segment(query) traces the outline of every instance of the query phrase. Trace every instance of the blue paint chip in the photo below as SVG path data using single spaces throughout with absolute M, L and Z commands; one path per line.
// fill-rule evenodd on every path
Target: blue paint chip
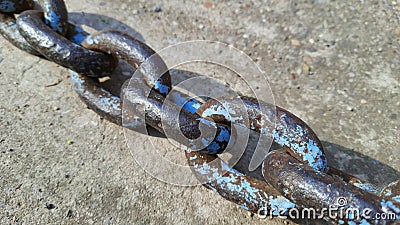
M 159 82 L 161 81 L 157 81 L 155 84 L 155 88 L 160 92 L 158 93 L 164 94 L 168 94 L 170 90 L 170 86 L 169 88 L 168 86 L 161 83 Z
M 74 43 L 78 45 L 82 45 L 80 44 L 89 36 L 84 30 L 79 27 L 75 27 L 76 34 L 72 37 L 71 41 Z

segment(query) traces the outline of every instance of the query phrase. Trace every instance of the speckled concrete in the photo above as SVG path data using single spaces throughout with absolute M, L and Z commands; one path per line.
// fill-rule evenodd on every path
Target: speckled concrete
M 199 39 L 226 42 L 245 52 L 258 63 L 268 78 L 277 104 L 291 111 L 307 122 L 321 138 L 328 153 L 328 163 L 377 184 L 382 185 L 399 178 L 400 122 L 400 30 L 399 26 L 400 2 L 392 1 L 325 1 L 246 1 L 235 3 L 227 1 L 215 1 L 208 3 L 201 1 L 135 1 L 127 0 L 107 1 L 67 0 L 71 19 L 92 33 L 95 29 L 117 29 L 125 31 L 144 41 L 157 50 L 179 42 Z M 81 102 L 72 90 L 67 70 L 50 62 L 25 54 L 0 37 L 0 224 L 259 224 L 294 224 L 293 222 L 276 219 L 261 220 L 202 187 L 181 187 L 161 182 L 147 174 L 138 166 L 125 143 L 124 132 L 122 128 L 101 119 Z M 216 67 L 211 71 L 193 63 L 179 68 L 223 79 L 222 71 Z M 165 153 L 171 158 L 184 158 L 177 148 L 171 147 Z M 137 140 L 137 148 L 144 148 L 147 137 L 137 134 L 130 137 Z M 154 143 L 160 145 L 169 142 L 158 138 L 152 138 Z M 257 85 L 261 77 L 255 77 L 248 82 Z M 234 85 L 236 80 L 226 80 Z M 303 224 L 315 224 L 313 220 Z

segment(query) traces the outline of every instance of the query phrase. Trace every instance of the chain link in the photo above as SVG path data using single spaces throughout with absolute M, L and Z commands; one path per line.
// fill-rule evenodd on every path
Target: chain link
M 72 70 L 71 75 L 72 85 L 77 94 L 86 104 L 103 118 L 132 130 L 136 129 L 137 124 L 144 124 L 164 134 L 166 126 L 176 129 L 168 136 L 189 147 L 185 149 L 186 158 L 198 180 L 227 200 L 234 202 L 250 212 L 258 213 L 262 210 L 269 209 L 268 213 L 276 216 L 289 214 L 291 209 L 303 209 L 309 207 L 327 208 L 338 203 L 338 198 L 343 198 L 347 205 L 338 205 L 346 209 L 370 210 L 371 215 L 382 213 L 394 213 L 396 220 L 379 220 L 375 218 L 323 218 L 334 224 L 395 224 L 400 218 L 400 181 L 395 182 L 380 190 L 370 184 L 334 168 L 329 168 L 321 142 L 309 126 L 293 114 L 282 108 L 241 95 L 236 99 L 208 100 L 201 102 L 179 92 L 175 92 L 172 100 L 166 98 L 172 89 L 170 74 L 166 65 L 153 49 L 132 37 L 118 31 L 105 31 L 90 35 L 80 28 L 68 23 L 68 14 L 63 0 L 44 0 L 39 3 L 29 0 L 0 0 L 0 34 L 15 46 L 31 54 L 45 58 Z M 215 154 L 223 154 L 235 132 L 233 123 L 272 138 L 284 150 L 272 151 L 266 155 L 263 165 L 264 181 L 245 175 L 230 167 Z M 123 60 L 136 69 L 140 77 L 132 78 L 136 88 L 129 85 L 130 76 L 113 87 L 113 91 L 103 87 L 97 78 L 108 76 L 115 70 L 118 64 L 118 59 Z M 190 142 L 201 135 L 200 126 L 210 126 L 215 128 L 215 136 L 206 148 L 198 149 Z M 122 116 L 122 101 L 133 106 L 126 117 L 137 120 L 134 123 L 124 123 Z M 247 118 L 237 110 L 240 106 L 239 102 L 245 105 Z M 143 118 L 136 117 L 144 108 L 146 113 Z M 180 112 L 178 121 L 172 116 L 176 112 Z M 31 10 L 40 7 L 43 11 Z M 16 13 L 22 13 L 15 19 Z M 261 108 L 267 109 L 265 113 Z

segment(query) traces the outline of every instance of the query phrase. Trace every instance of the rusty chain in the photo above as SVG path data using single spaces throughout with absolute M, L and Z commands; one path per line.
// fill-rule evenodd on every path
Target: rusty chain
M 73 88 L 84 102 L 101 116 L 112 122 L 130 129 L 135 130 L 137 123 L 144 124 L 164 135 L 164 127 L 178 127 L 169 136 L 191 148 L 185 148 L 187 160 L 198 180 L 224 198 L 253 213 L 263 213 L 277 216 L 290 214 L 292 209 L 339 207 L 343 210 L 351 209 L 368 210 L 371 217 L 329 217 L 323 213 L 322 218 L 334 224 L 396 224 L 400 218 L 400 181 L 395 182 L 382 189 L 377 189 L 372 185 L 336 169 L 327 166 L 327 161 L 321 142 L 309 126 L 300 119 L 285 109 L 244 96 L 221 99 L 206 99 L 202 102 L 176 91 L 172 99 L 165 99 L 172 91 L 171 78 L 166 65 L 153 49 L 132 37 L 118 31 L 104 31 L 90 35 L 78 27 L 68 22 L 68 13 L 63 0 L 43 0 L 38 2 L 31 0 L 0 0 L 0 31 L 3 37 L 19 48 L 27 52 L 47 59 L 72 70 L 71 77 Z M 223 154 L 234 134 L 232 123 L 245 127 L 262 135 L 273 137 L 274 142 L 284 149 L 269 152 L 263 164 L 264 181 L 245 175 L 234 169 L 218 158 L 217 154 Z M 122 60 L 137 69 L 142 78 L 135 78 L 135 88 L 129 85 L 127 80 L 109 90 L 102 86 L 98 78 L 110 75 L 118 65 L 118 60 Z M 198 149 L 182 137 L 193 140 L 201 135 L 201 125 L 215 128 L 216 132 L 211 142 L 204 148 Z M 128 118 L 134 119 L 136 123 L 125 123 L 122 117 L 122 101 L 133 106 L 132 111 L 128 112 Z M 383 220 L 372 216 L 385 213 L 395 215 L 393 219 Z M 239 112 L 240 103 L 245 105 L 246 119 Z M 172 115 L 172 111 L 180 112 L 178 122 Z M 146 109 L 143 118 L 136 117 L 142 109 Z M 163 108 L 166 104 L 170 105 L 167 110 Z M 20 14 L 16 19 L 15 14 Z

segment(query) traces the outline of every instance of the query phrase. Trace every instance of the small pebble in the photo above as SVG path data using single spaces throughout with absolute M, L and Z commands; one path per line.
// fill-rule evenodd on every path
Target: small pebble
M 68 210 L 67 215 L 67 217 L 73 217 L 74 213 L 73 214 L 73 210 L 69 209 L 71 210 Z
M 296 79 L 296 75 L 293 73 L 290 74 L 290 79 L 294 79 L 292 80 Z
M 154 12 L 161 12 L 162 10 L 162 6 L 158 5 L 160 6 L 155 6 L 154 8 Z
M 363 99 L 361 99 L 360 103 L 363 104 L 367 104 L 367 100 Z
M 318 50 L 313 47 L 307 47 L 304 49 L 308 52 L 318 52 L 316 51 Z
M 56 208 L 57 207 L 53 204 L 47 204 L 46 207 L 48 210 L 52 210 Z
M 349 111 L 354 111 L 354 108 L 350 106 L 348 106 L 345 108 Z
M 301 46 L 301 44 L 299 40 L 293 39 L 291 41 L 291 45 L 297 47 Z
M 210 2 L 205 2 L 204 5 L 206 8 L 211 8 L 212 7 L 212 3 Z
M 307 64 L 303 64 L 302 68 L 303 74 L 308 75 L 310 74 L 310 68 Z
M 244 8 L 249 8 L 250 6 L 250 4 L 246 3 L 245 3 L 241 6 Z
M 60 108 L 58 107 L 53 107 L 53 110 L 56 111 L 60 110 Z
M 312 57 L 308 56 L 306 56 L 303 58 L 304 62 L 308 62 L 309 63 L 313 61 Z

